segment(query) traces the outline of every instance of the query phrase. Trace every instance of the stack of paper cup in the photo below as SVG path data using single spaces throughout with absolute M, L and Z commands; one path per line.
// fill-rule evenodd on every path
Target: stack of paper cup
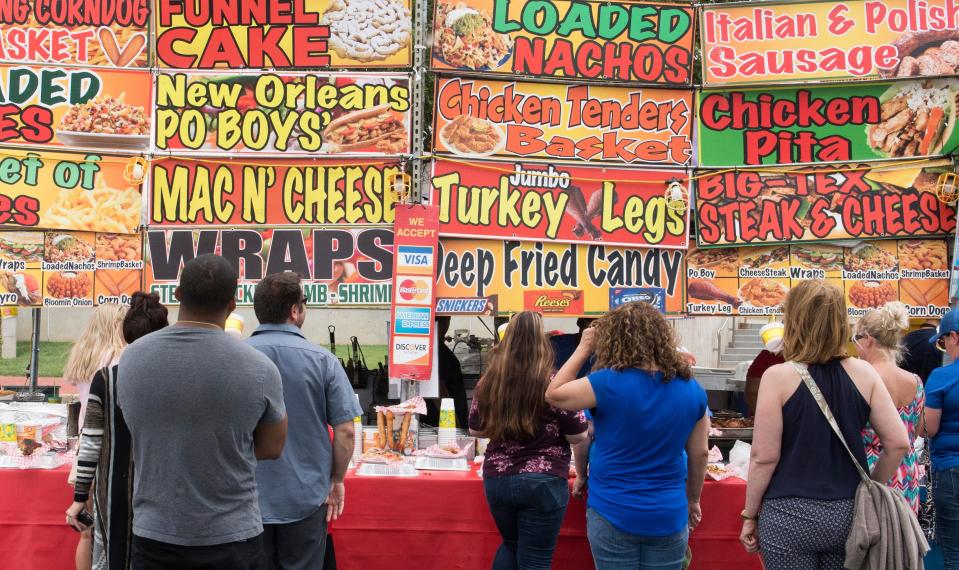
M 354 446 L 353 455 L 354 463 L 363 454 L 363 447 L 364 433 L 361 416 L 356 416 L 354 419 Z M 354 395 L 359 406 L 359 395 L 354 394 Z
M 455 446 L 457 441 L 455 408 L 453 399 L 449 398 L 443 398 L 441 402 L 438 435 L 438 445 L 441 447 L 448 447 Z

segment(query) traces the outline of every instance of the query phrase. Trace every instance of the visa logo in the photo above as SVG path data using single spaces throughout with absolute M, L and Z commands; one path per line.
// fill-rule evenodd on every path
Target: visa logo
M 428 256 L 419 254 L 403 254 L 401 257 L 403 265 L 430 265 L 430 260 Z

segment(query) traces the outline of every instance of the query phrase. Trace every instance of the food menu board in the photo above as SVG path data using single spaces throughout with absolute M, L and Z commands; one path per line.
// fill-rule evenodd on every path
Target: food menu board
M 553 78 L 623 81 L 652 84 L 690 85 L 691 79 L 693 23 L 693 9 L 689 6 L 634 2 L 602 2 L 598 1 L 510 2 L 506 0 L 440 0 L 435 3 L 432 55 L 433 68 L 439 70 L 458 70 L 500 75 L 523 75 Z
M 4 105 L 0 106 L 0 144 L 9 145 L 55 146 L 113 152 L 143 152 L 149 147 L 152 109 L 151 92 L 151 75 L 145 71 L 115 70 L 87 68 L 63 68 L 1 64 L 0 69 L 0 92 Z
M 154 146 L 159 151 L 196 152 L 237 155 L 250 153 L 384 155 L 406 154 L 410 152 L 411 107 L 410 79 L 408 75 L 319 74 L 311 73 L 159 73 L 156 82 L 156 128 L 153 133 Z
M 562 160 L 602 161 L 678 166 L 690 163 L 692 151 L 690 135 L 691 127 L 692 90 L 612 87 L 584 84 L 566 85 L 451 77 L 437 78 L 434 117 L 434 148 L 437 152 L 470 158 L 497 156 Z
M 698 155 L 700 167 L 727 167 L 821 163 L 910 158 L 947 155 L 959 147 L 959 134 L 956 130 L 959 78 L 943 79 L 838 86 L 822 85 L 801 88 L 749 89 L 726 91 L 704 90 L 697 93 L 698 121 Z
M 0 159 L 0 226 L 7 228 L 17 227 L 22 228 L 127 233 L 135 233 L 141 226 L 142 198 L 140 188 L 127 182 L 122 174 L 127 158 L 94 154 L 38 153 L 19 151 L 6 151 Z
M 151 226 L 222 226 L 252 224 L 276 226 L 305 224 L 318 225 L 358 225 L 391 224 L 394 219 L 395 194 L 392 189 L 394 180 L 403 173 L 400 163 L 392 161 L 371 161 L 360 163 L 338 160 L 271 159 L 258 161 L 254 164 L 178 158 L 167 158 L 153 161 L 151 192 L 149 200 L 149 219 Z
M 0 235 L 0 306 L 54 307 L 86 307 L 107 303 L 127 303 L 134 292 L 140 290 L 142 277 L 142 242 L 140 234 L 131 235 L 79 232 L 2 231 Z
M 388 307 L 391 302 L 393 263 L 393 231 L 392 227 L 352 228 L 313 227 L 309 229 L 246 226 L 221 229 L 178 228 L 174 229 L 151 229 L 146 234 L 144 290 L 158 293 L 163 304 L 177 304 L 174 294 L 183 264 L 197 256 L 207 254 L 222 255 L 239 269 L 237 301 L 241 305 L 252 305 L 256 284 L 266 275 L 287 271 L 298 272 L 302 277 L 308 306 L 357 305 L 376 305 Z
M 741 248 L 716 248 L 691 250 L 687 258 L 686 311 L 690 314 L 742 315 L 777 315 L 782 313 L 782 304 L 792 284 L 802 279 L 823 279 L 843 289 L 846 293 L 847 311 L 850 316 L 860 316 L 870 309 L 898 299 L 907 305 L 912 317 L 939 317 L 949 310 L 949 272 L 947 244 L 945 240 L 897 240 L 899 241 L 841 242 L 834 244 L 799 244 Z
M 765 82 L 936 76 L 946 76 L 959 74 L 959 13 L 953 0 L 851 0 L 847 1 L 738 3 L 734 5 L 704 4 L 700 16 L 703 75 L 705 85 L 760 83 Z
M 71 65 L 146 68 L 149 62 L 149 44 L 150 0 L 111 0 L 99 3 L 79 2 L 53 2 L 41 0 L 7 0 L 0 11 L 0 62 L 44 64 L 54 66 Z
M 799 170 L 772 172 L 766 171 L 734 170 L 713 173 L 701 172 L 696 181 L 697 244 L 701 246 L 724 245 L 745 245 L 801 241 L 928 236 L 943 236 L 956 231 L 956 208 L 939 200 L 936 193 L 938 175 L 952 170 L 952 161 L 940 160 L 888 167 L 860 165 L 811 167 Z
M 445 313 L 462 304 L 475 305 L 477 314 L 497 310 L 502 316 L 533 309 L 548 316 L 572 316 L 601 315 L 626 300 L 646 300 L 668 314 L 681 314 L 684 295 L 684 252 L 676 250 L 633 248 L 599 245 L 441 238 L 439 253 L 439 274 L 436 281 L 436 296 Z
M 437 159 L 433 165 L 431 203 L 439 206 L 440 235 L 499 239 L 504 236 L 524 240 L 544 239 L 575 243 L 602 243 L 614 245 L 686 248 L 688 212 L 669 208 L 664 195 L 669 179 L 686 179 L 685 171 L 644 169 L 622 169 L 542 163 L 499 163 Z
M 243 69 L 250 68 L 295 69 L 361 68 L 366 67 L 388 68 L 409 67 L 411 63 L 412 19 L 409 0 L 267 0 L 255 2 L 195 2 L 179 0 L 156 0 L 156 59 L 160 67 L 186 69 Z

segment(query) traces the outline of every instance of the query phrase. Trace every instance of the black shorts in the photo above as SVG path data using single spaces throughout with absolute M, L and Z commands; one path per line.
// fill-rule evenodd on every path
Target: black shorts
M 135 536 L 132 543 L 132 570 L 261 570 L 264 566 L 263 534 L 247 540 L 211 546 L 183 546 L 170 544 Z

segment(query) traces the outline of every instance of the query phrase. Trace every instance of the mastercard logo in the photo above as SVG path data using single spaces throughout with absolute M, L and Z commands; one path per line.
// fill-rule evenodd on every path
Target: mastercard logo
M 429 284 L 426 280 L 405 279 L 399 284 L 398 293 L 401 299 L 408 301 L 426 301 L 430 293 Z

